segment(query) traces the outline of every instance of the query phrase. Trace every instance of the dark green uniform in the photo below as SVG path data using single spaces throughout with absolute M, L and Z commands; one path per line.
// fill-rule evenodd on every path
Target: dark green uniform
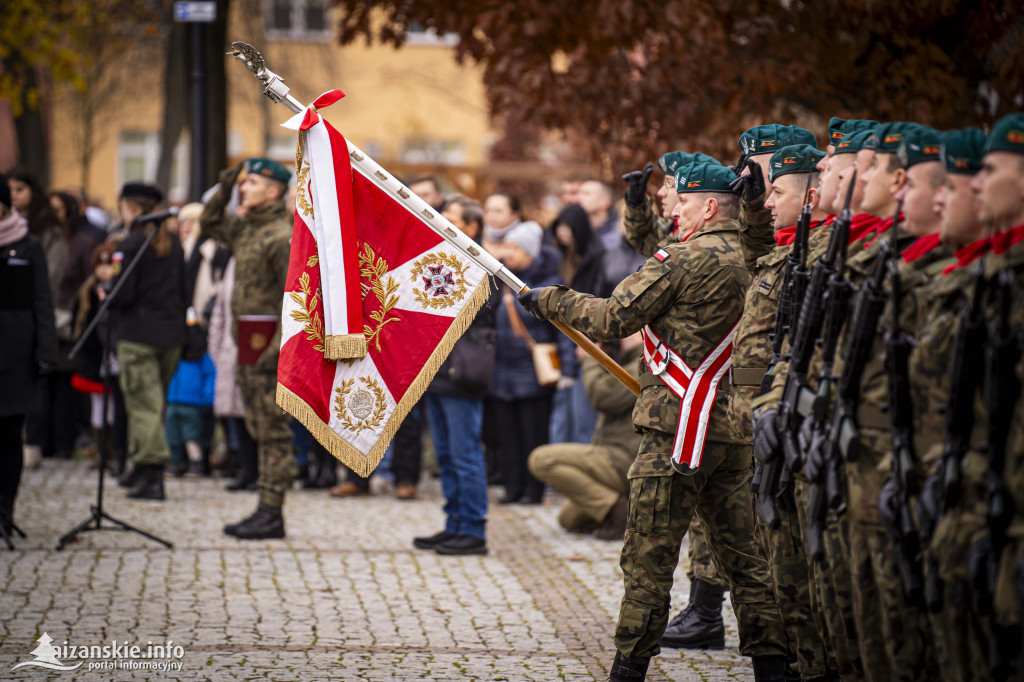
M 771 587 L 769 570 L 756 541 L 749 487 L 752 451 L 747 434 L 735 433 L 728 418 L 727 394 L 720 392 L 712 409 L 700 466 L 694 475 L 679 475 L 672 466 L 671 455 L 681 402 L 644 364 L 640 375 L 643 388 L 632 417 L 642 436 L 640 451 L 630 471 L 630 510 L 621 562 L 624 573 L 625 592 L 616 629 L 615 646 L 624 657 L 641 659 L 660 653 L 658 642 L 668 621 L 672 581 L 681 542 L 694 513 L 699 515 L 717 565 L 726 573 L 739 625 L 742 653 L 753 656 L 785 656 L 785 634 Z M 544 289 L 538 298 L 542 314 L 602 340 L 614 340 L 639 331 L 645 324 L 694 368 L 731 332 L 742 311 L 743 294 L 749 279 L 740 251 L 737 220 L 721 220 L 705 225 L 685 242 L 664 246 L 664 258 L 652 257 L 639 271 L 619 284 L 609 299 L 599 299 L 560 287 Z
M 244 218 L 225 215 L 224 209 L 239 171 L 235 168 L 222 171 L 218 190 L 206 204 L 200 219 L 203 232 L 230 246 L 236 260 L 236 272 L 232 298 L 232 332 L 237 336 L 238 316 L 257 315 L 280 316 L 287 274 L 292 224 L 283 202 L 276 202 L 251 209 Z M 244 402 L 247 429 L 258 444 L 260 503 L 279 508 L 283 503 L 285 492 L 291 485 L 297 472 L 288 417 L 276 403 L 277 367 L 281 338 L 279 326 L 255 364 L 237 366 L 237 382 Z

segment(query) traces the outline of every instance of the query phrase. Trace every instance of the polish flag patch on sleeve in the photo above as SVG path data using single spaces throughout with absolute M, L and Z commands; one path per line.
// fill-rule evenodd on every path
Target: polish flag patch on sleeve
M 660 249 L 652 256 L 660 262 L 664 262 L 669 256 L 669 253 L 664 249 Z

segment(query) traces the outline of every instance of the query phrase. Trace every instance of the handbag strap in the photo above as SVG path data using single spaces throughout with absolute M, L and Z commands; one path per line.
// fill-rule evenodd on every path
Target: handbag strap
M 516 308 L 516 304 L 510 289 L 506 285 L 503 295 L 503 302 L 507 310 L 513 333 L 517 337 L 525 340 L 528 347 L 532 350 L 536 342 L 529 333 Z

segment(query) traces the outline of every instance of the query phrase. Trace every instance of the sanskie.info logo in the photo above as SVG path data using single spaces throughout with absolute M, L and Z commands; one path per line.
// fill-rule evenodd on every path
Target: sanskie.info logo
M 45 632 L 37 639 L 38 645 L 30 653 L 35 660 L 19 662 L 11 668 L 12 672 L 19 669 L 42 668 L 58 671 L 74 671 L 83 666 L 88 670 L 145 670 L 157 672 L 181 671 L 185 649 L 169 640 L 163 643 L 147 642 L 145 646 L 112 640 L 108 645 L 72 645 L 66 640 L 61 644 L 55 646 L 51 637 Z

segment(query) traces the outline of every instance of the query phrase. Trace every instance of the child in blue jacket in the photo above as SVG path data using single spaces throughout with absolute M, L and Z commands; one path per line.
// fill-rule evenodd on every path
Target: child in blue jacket
M 216 370 L 210 354 L 206 353 L 197 360 L 181 359 L 169 385 L 165 418 L 165 432 L 170 450 L 171 472 L 179 477 L 185 473 L 210 476 L 210 451 L 214 421 L 212 411 Z

